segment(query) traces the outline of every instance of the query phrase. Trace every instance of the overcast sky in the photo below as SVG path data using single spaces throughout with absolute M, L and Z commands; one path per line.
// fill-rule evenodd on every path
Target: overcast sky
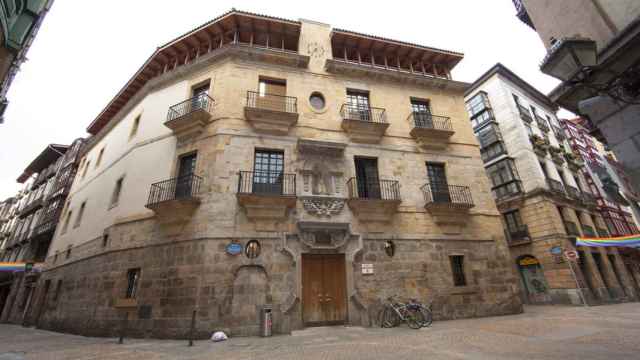
M 79 1 L 56 0 L 27 55 L 29 60 L 23 64 L 8 94 L 10 103 L 5 115 L 5 123 L 0 126 L 0 200 L 15 194 L 22 187 L 15 180 L 32 159 L 50 143 L 69 144 L 74 138 L 86 136 L 87 126 L 157 47 L 232 8 L 295 20 L 302 18 L 328 23 L 335 27 L 465 53 L 465 58 L 453 71 L 453 79 L 471 82 L 497 62 L 501 62 L 541 91 L 547 93 L 557 84 L 556 80 L 541 73 L 538 66 L 546 51 L 536 33 L 518 20 L 511 0 L 423 0 L 414 2 L 334 1 L 212 1 L 112 0 L 108 1 L 90 0 Z

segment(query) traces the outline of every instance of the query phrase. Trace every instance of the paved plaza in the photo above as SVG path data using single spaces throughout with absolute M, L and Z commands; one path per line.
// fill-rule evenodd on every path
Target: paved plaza
M 0 325 L 0 360 L 17 359 L 199 359 L 364 359 L 528 359 L 640 359 L 640 303 L 628 303 L 586 308 L 579 307 L 545 306 L 527 307 L 525 313 L 520 315 L 440 322 L 434 323 L 433 327 L 416 331 L 406 328 L 387 329 L 350 327 L 335 327 L 313 328 L 295 332 L 290 336 L 276 336 L 269 338 L 233 338 L 221 344 L 198 340 L 193 347 L 187 347 L 187 341 L 128 339 L 120 346 L 114 338 L 92 338 L 63 334 L 4 324 Z

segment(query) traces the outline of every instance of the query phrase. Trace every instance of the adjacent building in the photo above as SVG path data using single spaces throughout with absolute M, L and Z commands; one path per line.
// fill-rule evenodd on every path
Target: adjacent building
M 22 192 L 10 202 L 5 237 L 0 254 L 0 262 L 41 264 L 46 257 L 76 171 L 79 152 L 84 143 L 84 139 L 79 139 L 68 145 L 49 144 L 27 167 L 16 181 L 26 184 Z M 31 272 L 0 273 L 0 308 L 0 321 L 28 324 L 33 324 L 37 322 L 38 313 L 29 310 L 36 301 L 33 296 L 39 273 Z
M 637 120 L 640 110 L 640 2 L 633 0 L 606 1 L 602 0 L 568 0 L 560 1 L 514 0 L 519 18 L 538 33 L 549 53 L 540 67 L 543 72 L 562 80 L 561 84 L 550 93 L 549 97 L 560 106 L 583 116 L 591 133 L 604 142 L 613 150 L 633 182 L 640 185 L 640 124 Z
M 501 64 L 496 64 L 473 83 L 464 93 L 473 130 L 480 144 L 480 151 L 498 209 L 501 212 L 512 261 L 520 276 L 523 301 L 531 303 L 566 303 L 581 304 L 583 295 L 591 304 L 615 300 L 636 300 L 638 296 L 638 269 L 627 268 L 617 248 L 575 248 L 575 236 L 596 236 L 596 230 L 608 234 L 606 224 L 598 209 L 598 202 L 582 170 L 584 164 L 574 154 L 560 123 L 555 114 L 559 108 L 551 100 Z M 577 250 L 580 256 L 578 264 L 574 266 L 563 257 L 564 250 Z
M 194 315 L 196 336 L 207 336 L 217 328 L 239 335 L 258 334 L 261 311 L 272 311 L 274 333 L 284 333 L 307 326 L 334 324 L 372 325 L 382 304 L 391 295 L 432 300 L 437 320 L 516 313 L 522 311 L 518 288 L 500 220 L 464 105 L 464 92 L 468 84 L 451 79 L 451 71 L 463 54 L 345 30 L 309 20 L 295 21 L 233 10 L 159 47 L 87 129 L 92 136 L 82 152 L 79 168 L 47 258 L 37 293 L 40 327 L 91 335 L 115 335 L 126 318 L 129 336 L 185 337 Z
M 0 123 L 2 123 L 4 113 L 8 104 L 6 96 L 11 84 L 21 65 L 26 59 L 26 55 L 32 42 L 35 37 L 46 14 L 52 5 L 54 0 L 29 0 L 25 1 L 3 0 L 0 3 Z

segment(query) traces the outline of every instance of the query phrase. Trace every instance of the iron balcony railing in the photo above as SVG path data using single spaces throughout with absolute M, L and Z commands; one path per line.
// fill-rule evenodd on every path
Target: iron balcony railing
M 362 106 L 346 103 L 342 105 L 340 112 L 341 115 L 344 120 L 354 120 L 371 122 L 376 123 L 386 123 L 386 110 L 382 108 L 378 108 L 365 106 Z
M 580 200 L 582 197 L 580 190 L 570 185 L 565 185 L 565 188 L 569 197 L 574 198 L 572 199 Z
M 608 231 L 605 229 L 601 228 L 597 228 L 597 233 L 599 236 L 600 237 L 608 237 Z
M 210 113 L 214 104 L 214 100 L 205 93 L 201 93 L 191 98 L 170 107 L 168 111 L 167 117 L 167 121 L 171 121 L 190 114 L 194 112 L 199 110 L 203 110 Z
M 421 112 L 413 111 L 409 116 L 409 120 L 413 123 L 415 128 L 440 130 L 451 131 L 453 130 L 450 119 L 449 117 L 434 115 L 427 112 Z
M 362 199 L 385 200 L 400 200 L 399 182 L 394 180 L 377 180 L 369 181 L 353 177 L 349 179 L 347 183 L 348 193 L 350 199 Z
M 473 206 L 473 201 L 470 188 L 466 186 L 461 186 L 444 184 L 434 183 L 427 183 L 420 188 L 423 192 L 426 204 L 431 204 L 435 203 L 440 204 L 450 204 L 453 206 L 469 207 Z
M 580 233 L 575 223 L 570 221 L 564 221 L 564 223 L 565 229 L 568 235 L 573 236 L 580 236 Z
M 536 116 L 536 122 L 538 126 L 540 129 L 541 130 L 545 132 L 549 132 L 550 130 L 549 125 L 547 125 L 546 121 L 547 120 L 537 115 Z
M 276 171 L 239 171 L 238 194 L 252 194 L 259 195 L 282 196 L 296 196 L 296 174 L 288 174 Z
M 547 178 L 547 182 L 548 186 L 551 191 L 560 193 L 564 194 L 565 193 L 565 189 L 563 184 L 559 181 L 553 179 Z
M 591 226 L 582 224 L 582 229 L 584 236 L 589 237 L 596 237 L 596 234 L 594 230 Z
M 251 108 L 274 111 L 290 113 L 297 113 L 297 98 L 295 97 L 256 92 L 254 91 L 247 91 L 246 107 Z
M 195 197 L 199 192 L 202 181 L 201 177 L 194 174 L 190 174 L 158 182 L 151 185 L 147 205 L 148 206 L 171 200 L 186 199 Z
M 517 105 L 520 115 L 521 119 L 527 122 L 527 123 L 531 123 L 533 120 L 533 118 L 529 110 L 525 107 L 519 104 Z
M 520 243 L 530 241 L 530 237 L 528 227 L 527 225 L 521 225 L 514 229 L 510 228 L 505 230 L 509 243 Z

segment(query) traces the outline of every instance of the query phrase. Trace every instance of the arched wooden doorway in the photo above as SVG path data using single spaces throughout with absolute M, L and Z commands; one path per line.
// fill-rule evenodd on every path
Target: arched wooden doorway
M 548 285 L 542 268 L 537 258 L 531 255 L 523 255 L 517 259 L 517 265 L 521 278 L 525 293 L 525 302 L 532 304 L 536 304 L 549 303 L 551 300 L 548 290 Z

